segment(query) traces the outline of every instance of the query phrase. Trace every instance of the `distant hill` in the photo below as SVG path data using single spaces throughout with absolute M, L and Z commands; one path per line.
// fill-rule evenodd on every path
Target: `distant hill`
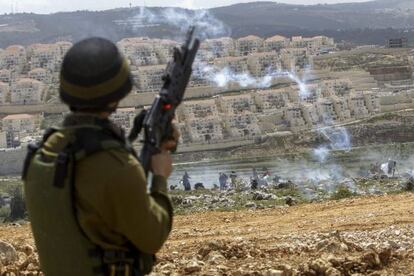
M 223 22 L 231 30 L 230 35 L 236 37 L 252 34 L 264 37 L 280 34 L 288 36 L 295 35 L 310 35 L 323 34 L 358 44 L 384 44 L 386 39 L 392 37 L 404 36 L 414 40 L 414 0 L 378 0 L 369 2 L 327 5 L 291 5 L 272 2 L 258 2 L 239 4 L 211 9 L 210 13 Z M 140 18 L 141 8 L 132 8 L 116 9 L 97 12 L 87 11 L 66 12 L 47 15 L 29 14 L 0 15 L 0 48 L 13 44 L 29 44 L 37 42 L 46 43 L 64 39 L 74 41 L 90 36 L 103 36 L 115 41 L 132 36 L 143 36 L 167 38 L 174 38 L 178 36 L 179 28 L 162 23 L 154 24 L 143 24 L 148 26 L 144 27 L 140 25 Z M 156 19 L 159 14 L 165 12 L 166 8 L 146 8 Z M 177 13 L 192 15 L 193 11 L 176 8 Z

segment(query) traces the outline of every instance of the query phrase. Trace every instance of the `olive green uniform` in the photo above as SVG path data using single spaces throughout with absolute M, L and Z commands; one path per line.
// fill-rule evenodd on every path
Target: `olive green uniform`
M 116 147 L 111 149 L 101 150 L 77 161 L 73 173 L 73 187 L 72 192 L 75 219 L 85 237 L 103 251 L 113 251 L 128 252 L 137 250 L 141 256 L 148 256 L 140 260 L 141 266 L 152 268 L 152 255 L 160 249 L 171 231 L 173 210 L 167 191 L 166 179 L 161 176 L 153 176 L 149 194 L 147 190 L 147 183 L 145 174 L 135 155 L 123 147 Z M 81 128 L 101 131 L 100 126 L 93 123 L 97 120 L 103 120 L 91 115 L 75 113 L 66 117 L 62 128 L 50 135 L 36 153 L 41 155 L 43 160 L 51 160 L 55 167 L 58 154 L 76 139 L 75 133 Z M 37 221 L 33 221 L 34 238 L 41 242 L 43 229 L 55 234 L 56 230 L 52 231 L 52 226 L 47 226 L 41 214 L 49 211 L 39 209 L 39 203 L 35 203 L 38 191 L 35 186 L 44 181 L 36 175 L 36 166 L 28 166 L 27 176 L 29 180 L 25 181 L 29 213 Z M 111 127 L 111 131 L 116 132 L 121 136 L 120 130 L 112 124 L 108 123 Z M 49 260 L 50 256 L 43 259 L 46 265 L 56 262 Z M 44 204 L 47 205 L 53 201 L 47 202 L 50 197 L 46 196 Z M 47 208 L 60 208 L 60 206 L 48 206 Z M 50 182 L 45 190 L 49 190 Z M 50 248 L 44 250 L 50 253 Z M 57 239 L 57 244 L 62 240 Z M 49 216 L 54 216 L 54 212 Z M 40 257 L 42 263 L 42 253 Z
M 168 196 L 166 179 L 161 176 L 154 176 L 151 187 L 150 194 L 147 193 L 147 182 L 143 169 L 135 157 L 127 151 L 119 149 L 101 151 L 78 162 L 76 170 L 75 187 L 75 197 L 77 218 L 82 229 L 88 238 L 94 243 L 105 249 L 126 249 L 126 243 L 131 243 L 141 251 L 147 253 L 156 253 L 166 240 L 171 229 L 172 215 L 172 207 Z M 73 138 L 72 134 L 74 129 L 82 124 L 68 126 L 64 123 L 64 128 L 51 136 L 46 142 L 41 150 L 46 155 L 55 155 L 63 149 Z M 69 115 L 73 117 L 78 115 Z

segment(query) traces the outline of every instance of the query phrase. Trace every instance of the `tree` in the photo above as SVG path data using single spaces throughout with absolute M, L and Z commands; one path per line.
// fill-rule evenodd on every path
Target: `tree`
M 23 197 L 22 189 L 20 187 L 16 187 L 12 194 L 12 197 L 10 205 L 10 214 L 7 220 L 10 221 L 15 221 L 20 219 L 24 219 L 26 215 L 26 208 L 25 203 Z

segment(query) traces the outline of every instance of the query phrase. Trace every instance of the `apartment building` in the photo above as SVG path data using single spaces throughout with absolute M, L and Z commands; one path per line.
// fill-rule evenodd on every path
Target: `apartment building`
M 249 55 L 253 53 L 262 52 L 263 48 L 264 40 L 258 36 L 250 35 L 249 36 L 243 37 L 236 40 L 235 45 L 236 43 L 236 48 L 239 56 L 245 56 Z
M 3 82 L 0 82 L 0 105 L 5 104 L 7 101 L 8 96 L 10 88 L 8 84 Z
M 209 99 L 207 100 L 200 100 L 184 101 L 179 109 L 179 113 L 183 120 L 189 121 L 193 120 L 197 120 L 209 117 L 219 118 L 219 113 L 215 99 Z
M 248 67 L 248 58 L 246 57 L 226 57 L 222 58 L 218 58 L 213 61 L 214 65 L 220 68 L 229 68 L 233 73 L 237 73 L 241 74 L 244 73 L 249 72 Z
M 224 137 L 223 132 L 223 128 L 220 119 L 212 117 L 209 117 L 198 120 L 194 120 L 190 121 L 186 124 L 186 128 L 189 138 L 192 142 L 210 142 L 223 140 Z
M 115 112 L 111 114 L 111 120 L 116 124 L 124 129 L 128 132 L 130 131 L 130 130 L 133 126 L 134 119 L 137 113 L 136 112 L 135 108 L 118 108 Z
M 255 103 L 254 98 L 251 94 L 240 94 L 242 95 L 228 96 L 221 96 L 216 99 L 216 102 L 219 108 L 219 111 L 223 113 L 230 114 L 240 114 L 247 113 L 251 112 L 252 113 L 256 112 L 256 107 Z
M 37 117 L 36 116 L 28 114 L 16 114 L 12 115 L 8 115 L 2 119 L 3 131 L 18 132 L 34 132 L 37 128 L 39 122 Z
M 323 99 L 319 99 L 316 103 L 316 106 L 318 111 L 319 117 L 321 122 L 328 124 L 330 123 L 338 120 L 338 117 L 336 112 L 334 103 L 331 99 L 327 98 L 321 98 Z
M 139 37 L 135 38 L 128 38 L 124 39 L 117 43 L 117 45 L 120 50 L 130 61 L 131 65 L 136 67 L 150 65 L 155 65 L 159 64 L 159 62 L 155 48 L 154 42 L 148 38 Z
M 43 68 L 48 70 L 54 72 L 58 71 L 62 61 L 63 57 L 61 48 L 56 44 L 33 44 L 28 49 L 28 54 L 30 58 L 30 69 L 32 70 L 36 68 Z
M 347 100 L 345 98 L 336 96 L 331 96 L 330 98 L 334 105 L 334 109 L 337 116 L 337 120 L 341 121 L 345 121 L 350 119 L 351 117 L 351 112 L 348 106 Z
M 364 91 L 363 94 L 365 102 L 365 104 L 370 114 L 371 113 L 378 113 L 380 110 L 380 103 L 379 98 L 377 94 L 369 91 Z
M 6 148 L 8 147 L 7 138 L 7 133 L 4 131 L 0 131 L 0 149 Z
M 172 59 L 174 51 L 174 48 L 179 46 L 178 42 L 171 40 L 163 39 L 159 39 L 161 40 L 155 40 L 155 49 L 158 59 L 161 64 L 165 64 Z
M 285 107 L 289 102 L 289 98 L 288 94 L 284 89 L 280 89 L 276 90 L 274 89 L 270 89 L 272 90 L 260 90 L 256 92 L 255 92 L 254 96 L 256 105 L 258 109 L 259 109 L 263 112 L 267 112 L 275 110 L 278 110 Z
M 12 81 L 12 72 L 10 70 L 6 69 L 1 69 L 0 72 L 0 82 L 6 83 L 10 84 Z
M 355 93 L 348 98 L 348 105 L 351 112 L 351 116 L 354 118 L 363 118 L 367 116 L 368 116 L 369 112 L 366 105 L 365 104 L 365 98 L 363 94 L 361 93 Z
M 26 51 L 24 47 L 20 45 L 13 45 L 8 47 L 3 51 L 1 52 L 0 57 L 0 69 L 7 69 L 18 74 L 22 73 L 27 63 L 27 58 Z
M 302 103 L 299 105 L 302 113 L 301 114 L 305 123 L 308 128 L 311 128 L 316 125 L 320 123 L 320 119 L 317 108 L 316 109 L 315 104 L 306 103 Z
M 205 49 L 212 53 L 213 57 L 214 58 L 218 58 L 231 56 L 235 55 L 236 49 L 235 45 L 235 41 L 232 38 L 228 37 L 224 37 L 220 38 L 214 39 L 209 39 L 205 40 L 202 44 L 202 49 Z
M 297 69 L 297 68 L 301 69 L 306 67 L 309 63 L 309 54 L 307 48 L 287 48 L 281 50 L 281 58 L 283 67 L 291 71 L 293 71 Z
M 43 68 L 36 68 L 28 72 L 28 76 L 30 79 L 34 79 L 39 81 L 45 84 L 51 84 L 52 82 L 52 74 L 47 70 Z
M 281 65 L 280 60 L 278 54 L 274 52 L 264 52 L 260 53 L 255 53 L 248 56 L 248 67 L 251 74 L 257 77 L 261 77 L 265 76 L 274 71 L 281 68 L 280 63 Z
M 135 80 L 137 87 L 139 91 L 159 91 L 163 84 L 162 77 L 165 72 L 166 65 L 153 65 L 149 66 L 138 67 L 136 71 L 132 71 L 132 74 Z
M 187 101 L 183 102 L 182 106 L 177 113 L 180 120 L 186 121 L 186 132 L 189 136 L 189 140 L 193 142 L 203 142 L 218 141 L 224 139 L 223 132 L 223 128 L 221 124 L 221 118 L 220 118 L 216 103 L 214 99 L 208 99 L 210 100 L 192 101 Z
M 319 83 L 319 87 L 321 90 L 323 96 L 325 97 L 336 96 L 343 97 L 347 96 L 351 93 L 352 85 L 352 81 L 349 79 L 334 79 L 332 80 L 326 80 L 322 81 Z
M 317 84 L 306 84 L 305 87 L 305 91 L 301 91 L 300 88 L 301 87 L 297 87 L 298 90 L 297 91 L 301 94 L 299 95 L 302 100 L 308 103 L 316 103 L 322 96 L 321 90 Z
M 73 43 L 66 41 L 60 41 L 55 44 L 59 47 L 61 56 L 63 57 L 69 50 L 73 45 Z
M 291 38 L 290 47 L 295 48 L 306 48 L 311 54 L 315 54 L 325 49 L 331 49 L 336 47 L 336 46 L 333 39 L 325 36 L 317 36 L 310 38 L 304 38 L 301 36 L 295 36 Z
M 270 52 L 274 51 L 279 52 L 281 49 L 286 48 L 289 46 L 290 40 L 284 36 L 276 35 L 275 36 L 268 38 L 264 41 L 264 49 L 266 52 Z
M 303 114 L 301 106 L 297 104 L 290 104 L 284 111 L 284 115 L 283 115 L 285 122 L 286 120 L 287 125 L 292 131 L 296 131 L 305 128 L 307 124 L 303 116 Z
M 234 115 L 227 114 L 223 116 L 223 121 L 224 127 L 231 137 L 238 138 L 252 138 L 261 135 L 261 131 L 255 114 L 248 112 L 245 113 Z
M 43 83 L 37 80 L 25 78 L 16 81 L 11 87 L 11 92 L 10 90 L 11 98 L 11 104 L 36 104 L 41 103 L 42 96 L 44 88 L 45 87 Z

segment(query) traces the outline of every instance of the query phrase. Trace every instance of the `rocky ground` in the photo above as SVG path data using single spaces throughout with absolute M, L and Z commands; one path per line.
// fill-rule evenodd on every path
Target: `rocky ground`
M 188 214 L 203 211 L 229 211 L 246 209 L 263 209 L 286 205 L 290 206 L 305 203 L 318 202 L 335 199 L 342 199 L 356 196 L 377 195 L 393 194 L 405 191 L 414 191 L 414 179 L 410 175 L 406 177 L 388 177 L 384 175 L 376 175 L 372 177 L 346 178 L 339 180 L 330 179 L 315 181 L 308 180 L 308 181 L 294 183 L 288 180 L 286 181 L 272 182 L 255 190 L 250 189 L 248 183 L 240 179 L 235 180 L 240 184 L 237 189 L 224 190 L 224 191 L 206 189 L 187 192 L 180 190 L 175 190 L 170 192 L 176 213 L 181 214 Z
M 158 263 L 154 270 L 154 275 L 182 275 L 186 274 L 199 275 L 414 275 L 414 193 L 403 193 L 394 195 L 380 195 L 360 197 L 291 206 L 284 205 L 263 209 L 249 209 L 225 212 L 208 211 L 176 216 L 172 233 L 168 241 L 158 255 Z M 29 225 L 5 225 L 0 227 L 1 275 L 41 275 Z

